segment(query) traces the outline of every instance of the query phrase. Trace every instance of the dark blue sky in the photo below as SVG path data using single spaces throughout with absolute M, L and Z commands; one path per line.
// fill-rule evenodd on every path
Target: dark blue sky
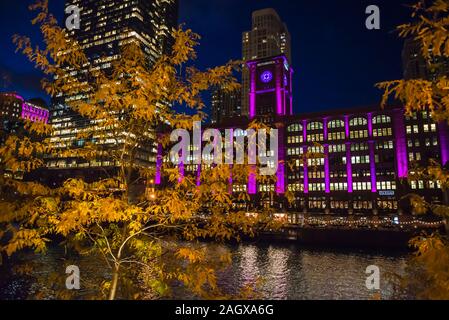
M 222 0 L 180 0 L 180 23 L 186 22 L 186 26 L 203 36 L 196 65 L 202 68 L 223 64 L 229 60 L 241 58 L 241 32 L 251 29 L 251 11 L 267 7 L 274 7 L 286 23 L 292 36 L 293 66 L 295 70 L 294 97 L 294 108 L 296 113 L 354 107 L 379 103 L 381 92 L 374 88 L 374 84 L 380 81 L 400 78 L 402 74 L 401 54 L 402 42 L 394 31 L 396 25 L 409 21 L 409 10 L 403 5 L 411 0 Z M 37 38 L 38 32 L 29 22 L 31 16 L 26 7 L 32 0 L 0 1 L 0 37 L 2 45 L 0 55 L 1 91 L 16 91 L 28 98 L 39 96 L 45 97 L 39 86 L 40 75 L 24 57 L 15 53 L 11 38 L 14 33 L 26 34 Z M 365 28 L 365 8 L 372 4 L 378 5 L 381 10 L 381 31 L 370 31 Z M 51 9 L 58 17 L 63 15 L 64 0 L 50 0 Z

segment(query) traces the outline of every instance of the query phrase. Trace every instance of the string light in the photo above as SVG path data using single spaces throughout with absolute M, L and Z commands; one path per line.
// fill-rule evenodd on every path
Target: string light
M 400 221 L 396 222 L 389 220 L 378 221 L 365 219 L 353 221 L 348 220 L 345 218 L 338 218 L 330 220 L 321 219 L 314 217 L 304 218 L 305 225 L 340 226 L 344 225 L 353 226 L 370 226 L 379 227 L 390 226 L 406 227 L 413 226 L 416 228 L 420 227 L 427 228 L 436 228 L 444 226 L 444 221 L 430 222 L 426 222 L 421 220 L 415 219 L 411 221 Z

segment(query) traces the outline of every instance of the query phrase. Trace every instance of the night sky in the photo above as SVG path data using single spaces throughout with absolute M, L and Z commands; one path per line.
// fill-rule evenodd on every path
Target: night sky
M 410 11 L 404 4 L 411 0 L 259 0 L 180 0 L 180 22 L 203 36 L 196 65 L 201 68 L 211 67 L 226 63 L 229 59 L 241 59 L 241 33 L 251 28 L 251 12 L 258 9 L 269 7 L 275 8 L 286 23 L 292 36 L 292 64 L 295 70 L 294 81 L 294 111 L 297 113 L 363 106 L 379 103 L 381 92 L 373 87 L 376 82 L 400 78 L 402 74 L 401 52 L 402 42 L 398 37 L 394 27 L 408 21 Z M 40 75 L 24 57 L 15 53 L 11 38 L 16 33 L 27 35 L 38 40 L 38 31 L 29 22 L 31 16 L 26 7 L 33 0 L 17 0 L 15 1 L 0 1 L 0 37 L 2 45 L 0 53 L 0 91 L 16 91 L 26 98 L 41 97 L 48 99 L 42 91 L 39 84 Z M 381 30 L 370 31 L 365 28 L 365 8 L 373 3 L 381 8 Z M 62 19 L 65 0 L 50 0 L 51 11 Z

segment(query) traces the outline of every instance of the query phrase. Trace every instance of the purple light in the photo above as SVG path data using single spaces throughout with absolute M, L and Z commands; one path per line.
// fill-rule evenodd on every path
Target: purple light
M 196 186 L 199 187 L 201 186 L 201 165 L 198 165 L 197 173 Z
M 229 166 L 230 170 L 230 174 L 228 182 L 229 186 L 228 187 L 228 192 L 229 194 L 233 194 L 233 166 L 231 165 Z
M 395 138 L 396 142 L 396 154 L 398 173 L 398 177 L 401 179 L 407 178 L 408 174 L 408 167 L 407 146 L 406 131 L 405 127 L 403 114 L 404 114 L 402 109 L 397 109 L 399 110 L 395 110 L 394 117 Z
M 228 192 L 229 194 L 233 194 L 233 165 L 229 165 L 230 173 L 229 179 L 228 182 L 229 186 L 228 188 Z M 230 129 L 230 142 L 229 140 L 230 145 L 233 145 L 234 141 L 234 129 Z
M 306 156 L 304 159 L 304 194 L 308 194 L 309 192 L 309 186 L 308 169 L 308 161 Z M 303 152 L 305 154 L 307 153 L 308 149 L 308 147 L 304 147 Z
M 352 171 L 351 152 L 351 143 L 347 143 L 346 146 L 346 159 L 347 173 L 348 189 L 348 193 L 353 193 L 353 175 Z
M 307 141 L 307 120 L 303 120 L 303 142 L 306 143 Z
M 290 115 L 293 115 L 293 97 L 290 93 L 290 98 L 289 96 L 290 102 Z
M 274 88 L 270 89 L 258 90 L 256 90 L 256 94 L 260 94 L 271 93 L 276 91 L 276 89 L 272 89 Z
M 248 182 L 248 194 L 253 195 L 257 194 L 256 167 L 251 165 L 250 170 Z
M 272 81 L 273 77 L 273 76 L 272 72 L 268 71 L 264 71 L 261 75 L 260 78 L 263 83 L 268 83 Z
M 49 115 L 49 114 L 48 110 L 32 105 L 22 102 L 22 107 L 21 118 L 25 120 L 28 120 L 34 122 L 41 122 L 48 123 Z M 19 99 L 21 99 L 16 96 L 15 97 Z
M 376 173 L 375 154 L 375 146 L 374 141 L 369 141 L 370 164 L 371 187 L 372 194 L 377 192 L 377 178 Z
M 329 155 L 329 145 L 325 145 L 324 148 L 325 158 L 325 162 L 324 166 L 325 170 L 325 191 L 326 193 L 330 193 L 330 174 Z M 327 123 L 327 120 L 326 121 Z
M 278 168 L 277 175 L 277 179 L 276 192 L 279 196 L 279 194 L 284 194 L 285 192 L 285 167 L 284 163 L 279 163 Z
M 323 121 L 324 119 L 324 139 L 325 141 L 328 140 L 328 118 L 324 118 Z
M 440 140 L 441 155 L 442 165 L 444 166 L 448 163 L 449 159 L 449 130 L 448 126 L 446 122 L 442 122 L 438 123 L 439 136 Z
M 185 167 L 183 162 L 182 161 L 179 165 L 179 174 L 178 183 L 182 183 L 184 181 L 185 173 Z
M 276 191 L 278 195 L 280 194 L 284 194 L 285 192 L 285 151 L 284 144 L 285 128 L 283 125 L 279 125 L 278 128 L 279 137 L 278 138 L 279 143 L 278 154 L 278 163 L 277 176 Z
M 277 115 L 285 115 L 284 108 L 285 110 L 284 104 L 285 106 L 285 101 L 283 100 L 282 89 L 282 65 L 280 68 L 278 65 L 277 70 L 276 89 L 277 112 Z
M 349 116 L 345 116 L 345 128 L 346 138 L 349 139 L 350 137 L 350 129 Z
M 369 137 L 372 137 L 373 135 L 373 117 L 372 113 L 368 113 L 368 127 Z
M 256 72 L 256 68 L 254 64 L 248 64 L 250 71 L 251 86 L 250 91 L 250 104 L 249 109 L 250 119 L 251 119 L 255 118 L 256 114 L 256 78 L 255 74 Z
M 293 71 L 294 70 L 290 69 L 290 115 L 293 115 L 293 96 L 291 92 L 292 85 L 293 79 Z
M 158 145 L 157 152 L 156 167 L 155 182 L 156 185 L 160 185 L 161 183 L 161 170 L 163 162 L 163 158 L 162 153 L 163 152 L 162 148 L 162 144 L 159 143 Z

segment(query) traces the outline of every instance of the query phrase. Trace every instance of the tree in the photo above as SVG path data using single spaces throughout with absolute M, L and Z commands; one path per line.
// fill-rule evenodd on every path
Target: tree
M 377 85 L 384 90 L 383 105 L 392 96 L 404 103 L 406 113 L 410 115 L 414 112 L 429 110 L 433 119 L 438 122 L 449 122 L 449 82 L 447 70 L 443 69 L 449 60 L 449 0 L 434 0 L 432 1 L 420 1 L 412 6 L 412 22 L 399 26 L 398 30 L 401 37 L 410 38 L 420 44 L 422 54 L 427 64 L 427 69 L 437 76 L 427 79 L 406 79 L 384 82 Z M 447 267 L 449 263 L 449 242 L 447 236 L 438 234 L 428 235 L 426 234 L 412 240 L 411 245 L 418 250 L 408 266 L 409 276 L 401 279 L 402 286 L 412 290 L 418 298 L 429 299 L 449 299 L 449 275 Z M 416 179 L 438 181 L 445 192 L 449 189 L 449 171 L 435 161 L 431 161 L 427 168 L 415 168 L 414 173 L 408 178 L 415 181 Z M 417 195 L 409 195 L 411 204 L 417 214 L 426 214 L 430 211 L 440 216 L 446 220 L 446 226 L 449 216 L 449 205 L 435 205 L 428 203 L 421 197 Z
M 91 256 L 101 256 L 112 276 L 94 284 L 99 294 L 112 300 L 118 297 L 135 298 L 161 297 L 169 294 L 169 284 L 173 281 L 180 281 L 197 296 L 205 298 L 226 297 L 217 284 L 217 271 L 227 266 L 231 259 L 227 250 L 210 250 L 197 240 L 210 239 L 217 241 L 240 239 L 242 235 L 254 235 L 259 229 L 276 227 L 268 212 L 252 217 L 233 209 L 235 197 L 229 190 L 228 180 L 231 174 L 236 179 L 243 179 L 248 176 L 248 168 L 244 166 L 219 166 L 204 168 L 201 173 L 202 184 L 198 187 L 195 175 L 180 176 L 180 170 L 175 166 L 165 163 L 162 169 L 169 182 L 166 187 L 143 194 L 133 192 L 135 186 L 147 183 L 155 178 L 155 168 L 147 163 L 146 147 L 153 145 L 157 138 L 167 149 L 170 143 L 162 128 L 191 128 L 192 122 L 204 120 L 202 94 L 211 87 L 221 85 L 233 90 L 238 86 L 232 74 L 238 63 L 232 61 L 225 65 L 201 71 L 191 65 L 200 36 L 182 27 L 173 31 L 175 43 L 171 54 L 162 56 L 153 66 L 149 65 L 140 46 L 132 41 L 123 46 L 120 59 L 106 72 L 91 67 L 81 45 L 69 36 L 48 10 L 48 0 L 39 0 L 29 8 L 38 13 L 32 23 L 40 27 L 45 47 L 33 46 L 29 37 L 13 36 L 18 51 L 22 53 L 44 73 L 42 84 L 48 95 L 61 97 L 82 94 L 87 98 L 70 103 L 70 108 L 84 118 L 89 124 L 76 138 L 85 142 L 76 148 L 58 146 L 51 139 L 54 128 L 43 123 L 26 122 L 25 127 L 33 136 L 10 136 L 0 148 L 1 162 L 0 239 L 4 245 L 0 250 L 10 256 L 22 250 L 30 248 L 43 255 L 52 239 L 63 238 L 62 244 L 68 252 Z M 35 181 L 18 181 L 4 177 L 5 170 L 35 173 L 46 166 L 45 160 L 49 157 L 73 157 L 82 159 L 88 163 L 106 159 L 115 163 L 115 169 L 106 172 L 108 177 L 91 181 L 83 179 L 68 179 L 60 186 L 53 188 Z M 189 109 L 190 116 L 174 111 L 173 104 Z M 85 70 L 88 65 L 86 78 L 75 75 L 78 71 Z M 202 216 L 204 204 L 209 204 L 207 216 Z M 246 287 L 242 289 L 247 295 L 250 290 Z M 245 200 L 248 195 L 237 195 Z

